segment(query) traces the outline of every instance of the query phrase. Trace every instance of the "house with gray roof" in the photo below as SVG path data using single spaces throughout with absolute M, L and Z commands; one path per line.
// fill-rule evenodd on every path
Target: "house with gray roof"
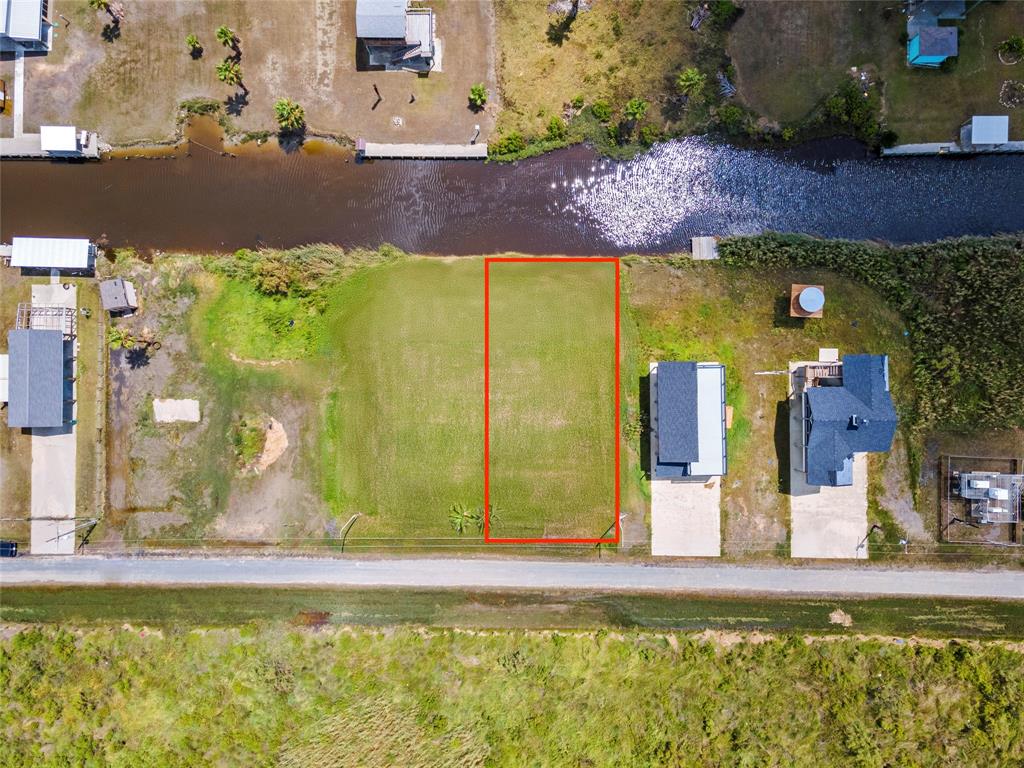
M 70 350 L 61 330 L 22 328 L 8 331 L 8 426 L 14 428 L 50 428 L 63 426 L 65 422 L 65 404 L 70 402 L 71 383 L 65 380 Z
M 12 51 L 19 47 L 29 51 L 49 51 L 52 44 L 53 26 L 47 18 L 48 4 L 45 0 L 0 0 L 0 51 Z
M 897 424 L 897 416 L 890 393 L 888 357 L 884 355 L 843 355 L 841 364 L 833 364 L 820 372 L 817 366 L 808 366 L 802 398 L 802 411 L 804 463 L 808 485 L 837 487 L 852 485 L 854 453 L 890 451 Z
M 658 362 L 651 372 L 653 379 L 651 412 L 653 416 L 652 475 L 655 479 L 693 479 L 725 475 L 727 471 L 725 373 L 724 366 L 718 363 L 676 362 Z
M 433 10 L 426 8 L 410 8 L 408 0 L 356 0 L 356 34 L 365 56 L 364 67 L 370 69 L 427 71 L 433 67 L 435 55 L 435 31 Z

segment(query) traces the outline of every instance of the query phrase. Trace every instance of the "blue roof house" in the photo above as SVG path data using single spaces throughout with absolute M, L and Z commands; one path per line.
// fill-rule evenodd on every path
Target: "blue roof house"
M 915 36 L 908 41 L 907 56 L 908 63 L 914 66 L 935 68 L 940 66 L 947 58 L 956 57 L 958 53 L 958 31 L 956 27 L 922 27 Z
M 852 485 L 853 458 L 855 453 L 888 451 L 891 447 L 897 424 L 897 416 L 891 397 L 889 383 L 888 356 L 859 354 L 842 356 L 841 379 L 826 379 L 824 384 L 807 386 L 803 392 L 803 441 L 808 485 L 839 487 Z
M 965 0 L 910 0 L 907 4 L 907 61 L 910 66 L 937 68 L 947 59 L 958 56 L 958 31 L 956 26 L 940 26 L 941 21 L 949 22 L 963 20 L 968 12 Z
M 725 375 L 724 365 L 717 363 L 677 362 L 661 362 L 652 365 L 651 373 L 652 455 L 653 479 L 694 479 L 725 475 L 727 471 Z

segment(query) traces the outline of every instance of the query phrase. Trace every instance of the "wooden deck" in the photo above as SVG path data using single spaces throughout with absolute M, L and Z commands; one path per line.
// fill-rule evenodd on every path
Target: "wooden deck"
M 96 160 L 100 159 L 100 148 L 98 136 L 93 132 L 88 132 L 85 145 L 77 152 L 60 153 L 46 152 L 41 149 L 41 134 L 26 134 L 13 138 L 0 138 L 0 158 L 7 159 L 85 159 Z
M 459 145 L 443 144 L 373 143 L 360 138 L 357 142 L 357 155 L 367 159 L 403 159 L 486 160 L 488 152 L 487 143 Z

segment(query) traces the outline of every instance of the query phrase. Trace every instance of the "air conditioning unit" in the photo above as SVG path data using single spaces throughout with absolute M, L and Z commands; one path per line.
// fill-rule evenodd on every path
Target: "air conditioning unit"
M 968 487 L 975 489 L 986 489 L 990 488 L 990 481 L 988 480 L 973 479 L 968 482 Z
M 1009 496 L 1008 489 L 1000 488 L 989 488 L 986 494 L 987 498 L 997 500 L 1008 500 Z

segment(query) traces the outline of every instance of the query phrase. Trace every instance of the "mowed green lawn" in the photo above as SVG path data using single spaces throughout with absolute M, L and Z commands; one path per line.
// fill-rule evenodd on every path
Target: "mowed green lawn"
M 426 539 L 458 536 L 448 522 L 448 510 L 452 504 L 483 507 L 483 262 L 479 260 L 415 260 L 367 270 L 344 283 L 332 297 L 326 319 L 324 371 L 330 378 L 321 443 L 323 493 L 342 523 L 353 513 L 362 515 L 353 525 L 347 541 L 357 544 L 366 537 L 393 539 L 394 545 L 440 544 Z M 482 538 L 482 533 L 471 527 L 461 538 Z
M 491 537 L 500 538 L 595 538 L 615 533 L 608 529 L 614 524 L 615 367 L 615 265 L 605 262 L 535 262 L 491 262 L 490 269 L 489 338 L 490 373 L 489 392 Z

